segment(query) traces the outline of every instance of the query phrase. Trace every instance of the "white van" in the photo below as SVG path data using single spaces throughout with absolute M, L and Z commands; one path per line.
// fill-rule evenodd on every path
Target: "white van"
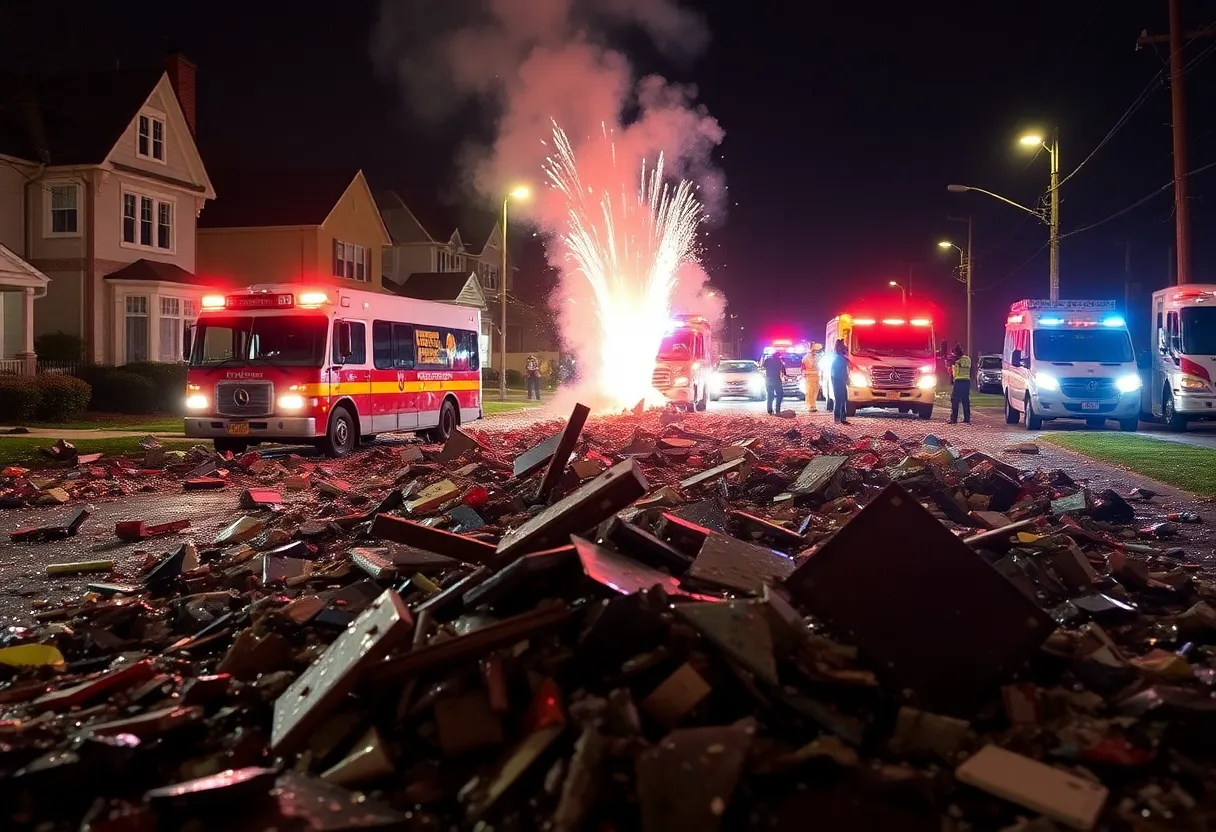
M 1153 320 L 1152 345 L 1147 362 L 1142 408 L 1145 414 L 1163 420 L 1172 431 L 1185 431 L 1190 421 L 1216 419 L 1216 387 L 1212 384 L 1216 373 L 1216 285 L 1189 284 L 1156 291 L 1152 297 Z
M 1042 422 L 1060 418 L 1084 419 L 1090 427 L 1102 427 L 1108 419 L 1117 421 L 1122 431 L 1138 430 L 1141 382 L 1129 333 L 1124 318 L 1117 314 L 1114 301 L 1084 300 L 1023 300 L 1012 305 L 1007 319 L 1002 376 L 1006 422 L 1015 425 L 1024 413 L 1026 430 L 1041 430 Z

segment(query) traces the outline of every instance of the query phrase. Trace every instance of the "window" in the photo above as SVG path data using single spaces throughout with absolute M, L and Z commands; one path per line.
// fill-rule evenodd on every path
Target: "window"
M 163 362 L 177 362 L 182 360 L 181 353 L 183 334 L 189 326 L 193 324 L 197 313 L 194 299 L 162 297 L 159 300 L 160 309 L 159 326 L 159 360 Z
M 479 356 L 479 334 L 471 331 L 463 331 L 458 333 L 458 345 L 454 363 L 454 369 L 474 371 L 480 369 Z
M 482 263 L 480 266 L 480 273 L 481 283 L 484 288 L 489 291 L 497 291 L 498 285 L 498 268 L 490 264 Z
M 414 368 L 414 346 L 413 329 L 412 325 L 376 320 L 373 324 L 373 366 L 377 369 L 409 370 Z
M 193 339 L 192 366 L 213 366 L 223 363 L 225 367 L 261 366 L 280 367 L 321 367 L 326 357 L 325 346 L 330 322 L 323 316 L 312 317 L 257 315 L 203 318 L 198 324 Z
M 335 240 L 334 244 L 333 271 L 334 276 L 370 283 L 372 266 L 370 255 L 370 251 L 367 247 Z
M 163 162 L 165 158 L 165 123 L 162 118 L 149 114 L 141 114 L 138 119 L 137 155 L 143 158 L 148 158 Z
M 405 370 L 414 369 L 415 365 L 415 354 L 414 331 L 413 327 L 407 324 L 393 323 L 392 328 L 392 333 L 394 364 L 395 369 Z
M 144 296 L 128 296 L 125 300 L 125 357 L 127 363 L 146 361 L 149 357 L 148 297 Z
M 75 183 L 49 185 L 49 202 L 50 216 L 49 233 L 55 235 L 75 235 L 78 231 L 78 202 L 79 188 Z
M 122 195 L 122 242 L 124 246 L 166 251 L 171 251 L 174 247 L 174 204 L 172 200 L 125 191 Z
M 335 365 L 349 364 L 355 366 L 361 366 L 366 364 L 366 325 L 362 322 L 350 321 L 352 353 L 344 359 L 341 354 L 339 339 L 339 327 L 335 324 L 332 349 L 332 360 Z
M 437 261 L 437 266 L 436 271 L 441 272 L 457 272 L 464 270 L 464 257 L 458 253 L 450 251 L 446 249 L 438 249 L 436 257 Z

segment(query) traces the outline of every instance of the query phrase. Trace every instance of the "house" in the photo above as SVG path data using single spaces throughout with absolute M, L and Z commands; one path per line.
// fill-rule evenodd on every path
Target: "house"
M 196 275 L 195 225 L 198 214 L 215 193 L 195 142 L 196 67 L 181 55 L 169 56 L 165 68 L 30 78 L 0 78 L 0 291 L 0 359 L 17 359 L 22 369 L 34 367 L 34 337 L 60 331 L 82 338 L 87 360 L 118 364 L 142 360 L 180 360 L 182 330 L 194 317 L 203 288 Z
M 251 171 L 218 178 L 224 197 L 206 210 L 199 219 L 198 256 L 200 272 L 218 285 L 244 286 L 262 283 L 307 283 L 382 291 L 383 248 L 392 242 L 361 170 L 331 171 Z
M 488 304 L 477 274 L 472 272 L 464 276 L 462 283 L 458 273 L 451 273 L 429 272 L 431 273 L 413 273 L 405 284 L 399 285 L 390 280 L 385 281 L 385 288 L 403 297 L 467 306 L 479 309 L 484 314 L 489 311 Z

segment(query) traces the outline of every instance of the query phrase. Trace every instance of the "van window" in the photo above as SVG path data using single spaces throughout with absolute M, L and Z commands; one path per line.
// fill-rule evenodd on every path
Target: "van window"
M 1216 307 L 1194 307 L 1181 309 L 1181 326 L 1182 352 L 1191 355 L 1216 355 Z
M 1037 361 L 1060 362 L 1131 363 L 1134 359 L 1130 337 L 1124 329 L 1041 329 L 1034 332 L 1034 357 Z
M 341 355 L 339 337 L 339 327 L 336 321 L 333 334 L 332 355 L 334 365 L 343 365 L 360 366 L 366 364 L 366 327 L 364 322 L 349 322 L 351 332 L 352 354 L 344 359 Z

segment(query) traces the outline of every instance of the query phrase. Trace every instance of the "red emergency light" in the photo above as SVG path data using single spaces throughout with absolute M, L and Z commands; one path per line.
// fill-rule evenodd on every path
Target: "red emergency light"
M 884 325 L 903 325 L 907 322 L 903 319 L 891 318 L 881 320 Z
M 290 293 L 271 294 L 228 295 L 225 300 L 225 307 L 231 309 L 263 309 L 292 308 L 295 302 L 294 295 Z

